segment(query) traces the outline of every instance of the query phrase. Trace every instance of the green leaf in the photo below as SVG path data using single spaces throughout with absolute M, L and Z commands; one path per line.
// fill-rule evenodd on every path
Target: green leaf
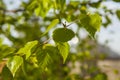
M 15 50 L 14 48 L 10 47 L 7 45 L 0 45 L 0 61 L 3 57 L 4 58 L 8 56 L 12 55 Z
M 61 10 L 61 12 L 64 12 L 65 6 L 66 8 L 65 4 L 65 0 L 55 0 L 56 2 L 55 1 L 57 9 Z
M 80 20 L 83 27 L 89 32 L 90 36 L 94 38 L 95 33 L 100 30 L 100 28 L 102 21 L 101 16 L 96 13 L 94 14 L 88 14 L 90 15 L 82 14 L 80 16 Z
M 28 42 L 23 48 L 19 49 L 20 50 L 16 53 L 18 54 L 27 56 L 26 57 L 27 60 L 32 53 L 33 48 L 38 44 L 38 41 L 30 41 L 32 42 Z
M 52 60 L 52 58 L 55 52 L 56 53 L 57 52 L 57 48 L 50 44 L 45 44 L 41 47 L 43 48 L 41 50 L 40 48 L 37 54 L 37 56 L 38 64 L 40 68 L 44 68 L 44 70 L 47 66 Z
M 60 54 L 63 58 L 63 59 L 64 64 L 66 60 L 69 53 L 70 47 L 68 43 L 66 42 L 62 43 L 64 42 L 58 42 L 60 43 L 56 43 L 58 49 Z
M 42 68 L 46 68 L 46 67 L 51 60 L 51 58 L 49 54 L 47 53 L 41 53 L 38 57 L 40 58 L 37 58 L 39 63 L 39 66 Z
M 30 7 L 33 8 L 36 15 L 36 16 L 40 16 L 44 18 L 48 12 L 51 7 L 52 7 L 51 2 L 50 0 L 36 0 L 38 1 L 35 0 L 34 8 L 32 5 L 34 3 L 31 3 Z M 37 8 L 36 9 L 36 7 L 37 7 Z
M 49 33 L 47 32 L 57 24 L 59 23 L 59 19 L 54 19 L 51 23 L 47 28 L 45 32 L 44 32 L 42 36 L 46 34 L 47 33 Z
M 51 55 L 49 56 L 52 56 L 54 52 L 55 53 L 58 52 L 56 47 L 50 44 L 46 44 L 43 46 L 43 50 L 48 53 Z
M 27 7 L 28 10 L 30 10 L 34 9 L 36 4 L 37 4 L 37 1 L 35 0 L 31 2 Z
M 41 15 L 40 14 L 40 9 L 41 11 L 40 7 L 37 7 L 35 10 L 36 17 L 37 16 Z
M 96 13 L 95 14 L 91 14 L 90 17 L 91 21 L 90 22 L 91 27 L 92 25 L 98 32 L 100 29 L 100 25 L 101 27 L 102 20 L 101 16 Z
M 106 18 L 106 22 L 102 24 L 105 26 L 103 27 L 107 27 L 111 22 L 110 18 L 109 18 L 107 14 L 105 17 Z
M 2 79 L 5 80 L 13 80 L 13 77 L 11 72 L 6 65 L 5 67 L 4 65 L 4 67 L 2 71 Z
M 11 72 L 13 76 L 14 76 L 16 72 L 22 64 L 23 62 L 23 58 L 19 56 L 13 56 L 15 57 L 10 57 L 7 63 L 7 66 Z
M 57 42 L 66 42 L 72 39 L 75 35 L 75 34 L 71 29 L 63 28 L 58 28 L 53 31 L 53 36 L 52 36 L 54 41 Z
M 107 75 L 103 73 L 100 73 L 96 75 L 94 79 L 95 80 L 108 80 L 107 77 Z
M 117 10 L 116 13 L 117 16 L 120 21 L 120 10 Z
M 97 1 L 99 2 L 95 2 L 88 4 L 92 7 L 97 8 L 100 6 L 101 1 Z
M 37 55 L 38 64 L 40 68 L 45 69 L 50 61 L 51 61 L 51 57 L 50 57 L 49 53 L 48 53 L 43 50 L 44 51 L 39 52 Z

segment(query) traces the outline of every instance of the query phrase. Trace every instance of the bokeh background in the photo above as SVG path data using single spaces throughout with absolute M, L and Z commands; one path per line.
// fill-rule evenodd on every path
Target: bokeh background
M 45 31 L 47 27 L 50 23 L 52 19 L 56 18 L 60 18 L 61 22 L 65 22 L 65 20 L 67 24 L 74 23 L 69 26 L 70 29 L 77 33 L 77 36 L 72 39 L 69 43 L 71 45 L 70 56 L 67 61 L 69 61 L 67 63 L 60 68 L 61 64 L 55 64 L 52 66 L 58 66 L 49 72 L 47 72 L 47 75 L 43 74 L 42 75 L 47 78 L 43 78 L 42 80 L 62 80 L 60 79 L 69 80 L 120 80 L 120 27 L 120 1 L 118 0 L 61 0 L 56 1 L 56 5 L 60 5 L 60 2 L 63 1 L 65 5 L 66 6 L 59 7 L 55 15 L 52 7 L 49 11 L 48 6 L 44 8 L 45 2 L 43 5 L 43 10 L 41 10 L 41 13 L 37 16 L 35 15 L 35 11 L 33 11 L 37 8 L 36 4 L 29 6 L 35 1 L 33 0 L 0 0 L 0 31 L 1 47 L 3 46 L 1 45 L 6 45 L 9 47 L 13 47 L 17 49 L 21 48 L 26 42 L 34 40 L 38 40 L 42 42 L 49 39 L 52 35 L 52 31 L 56 28 L 63 26 L 60 22 L 55 28 L 54 28 L 50 30 L 48 34 L 44 37 L 41 38 L 40 35 Z M 79 23 L 80 22 L 74 22 L 79 14 L 83 12 L 81 11 L 86 12 L 95 13 L 95 12 L 99 13 L 102 17 L 102 23 L 100 31 L 97 32 L 95 36 L 97 36 L 95 40 L 91 38 L 90 37 L 88 33 Z M 33 77 L 29 78 L 24 78 L 24 76 L 17 76 L 21 73 L 18 72 L 18 75 L 17 75 L 15 80 L 21 80 L 23 77 L 23 80 L 41 80 L 38 75 L 32 75 L 30 74 L 28 75 Z M 1 74 L 5 63 L 4 61 L 1 61 L 0 68 L 0 70 Z M 53 6 L 52 1 L 54 2 L 56 0 L 44 0 L 49 4 Z M 35 74 L 35 70 L 31 69 L 27 71 L 29 72 L 31 70 L 31 73 Z M 54 42 L 51 38 L 48 43 L 54 44 Z M 51 74 L 54 70 L 55 72 L 57 77 L 56 77 Z M 2 53 L 2 47 L 1 50 L 0 54 L 1 56 L 5 49 Z M 79 76 L 80 78 L 78 79 L 74 76 Z M 65 78 L 65 77 L 67 73 L 67 78 Z M 58 67 L 60 69 L 57 71 Z M 59 11 L 60 8 L 61 11 Z M 91 67 L 90 69 L 88 68 Z

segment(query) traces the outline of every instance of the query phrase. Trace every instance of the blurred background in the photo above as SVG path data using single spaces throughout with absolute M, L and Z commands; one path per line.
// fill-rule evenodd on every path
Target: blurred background
M 52 35 L 52 31 L 56 28 L 64 26 L 61 23 L 67 22 L 67 24 L 74 23 L 68 27 L 73 30 L 76 34 L 76 38 L 75 36 L 69 43 L 71 47 L 70 52 L 70 54 L 66 62 L 66 64 L 61 65 L 61 61 L 55 58 L 56 61 L 51 64 L 52 65 L 57 67 L 50 68 L 53 66 L 48 66 L 51 70 L 43 74 L 43 73 L 37 71 L 38 69 L 31 68 L 26 70 L 28 74 L 29 78 L 27 78 L 23 75 L 19 75 L 21 71 L 16 72 L 19 74 L 15 76 L 15 80 L 22 80 L 20 79 L 27 80 L 62 80 L 60 79 L 67 80 L 120 80 L 120 47 L 119 43 L 120 37 L 120 0 L 39 0 L 37 1 L 41 3 L 36 3 L 37 0 L 0 0 L 0 56 L 6 55 L 9 51 L 13 50 L 12 48 L 18 49 L 22 47 L 26 42 L 34 40 L 39 40 L 40 42 L 44 42 L 44 41 L 49 39 Z M 92 39 L 89 35 L 87 31 L 83 28 L 79 22 L 74 22 L 78 17 L 81 13 L 88 13 L 86 12 L 93 13 L 97 13 L 101 15 L 102 17 L 102 24 L 100 29 L 101 30 L 96 33 L 96 39 Z M 54 28 L 50 30 L 48 34 L 43 37 L 40 36 L 46 29 L 49 24 L 50 24 L 51 20 L 56 19 L 57 17 L 60 21 L 60 23 Z M 1 60 L 0 67 L 0 71 L 1 75 L 2 75 L 2 70 L 4 66 L 5 62 Z M 54 44 L 54 41 L 51 39 L 48 43 Z M 38 77 L 41 73 L 45 78 Z M 1 78 L 0 80 L 4 80 L 1 76 Z M 36 9 L 40 8 L 40 11 Z M 56 72 L 53 75 L 52 72 Z M 34 73 L 38 73 L 37 75 Z

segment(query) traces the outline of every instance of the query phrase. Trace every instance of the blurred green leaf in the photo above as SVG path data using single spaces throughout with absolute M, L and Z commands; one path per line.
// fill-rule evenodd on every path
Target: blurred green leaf
M 115 75 L 119 74 L 119 70 L 115 69 L 113 70 L 114 74 L 117 74 Z
M 51 58 L 50 54 L 52 54 L 50 50 L 49 51 L 49 47 L 48 49 L 46 43 L 45 46 L 42 47 L 42 49 L 39 49 L 37 54 L 37 58 L 39 67 L 45 69 L 47 66 L 50 61 L 51 63 L 52 58 Z M 51 46 L 50 44 L 49 46 Z
M 56 47 L 50 44 L 44 44 L 43 46 L 43 50 L 51 55 L 51 57 L 52 57 L 54 53 L 58 52 Z
M 63 58 L 63 60 L 64 64 L 68 56 L 70 48 L 69 44 L 66 42 L 62 43 L 64 42 L 58 42 L 60 43 L 57 42 L 56 44 L 60 54 Z
M 47 32 L 48 34 L 48 31 L 59 23 L 59 19 L 54 19 L 49 25 L 46 30 L 43 34 L 42 36 L 46 34 Z
M 27 60 L 32 53 L 32 49 L 38 44 L 38 41 L 32 41 L 27 43 L 26 44 L 23 48 L 20 48 L 18 52 L 15 54 L 19 54 L 23 56 L 24 55 L 25 55 Z
M 120 2 L 120 0 L 114 0 L 112 1 L 119 2 Z
M 101 0 L 100 1 L 88 4 L 91 6 L 95 8 L 98 8 L 100 6 Z
M 56 1 L 56 5 L 57 9 L 60 9 L 60 12 L 63 12 L 65 8 L 65 0 L 54 0 Z
M 51 3 L 50 5 L 51 1 L 49 0 L 37 0 L 36 2 L 37 8 L 34 9 L 36 16 L 40 16 L 44 18 L 51 7 Z
M 95 13 L 96 14 L 91 14 L 85 15 L 87 14 L 81 14 L 80 16 L 80 20 L 83 27 L 88 31 L 92 38 L 93 37 L 94 38 L 95 33 L 100 30 L 101 25 L 102 21 L 101 16 L 99 14 Z
M 37 16 L 41 15 L 40 14 L 40 10 L 41 11 L 40 7 L 37 7 L 35 10 L 36 17 Z
M 15 49 L 6 45 L 4 45 L 0 44 L 0 60 L 8 56 L 11 56 L 15 50 Z
M 94 79 L 95 80 L 108 80 L 107 77 L 107 75 L 103 73 L 99 73 L 99 75 L 98 73 Z
M 5 67 L 4 65 L 4 67 L 2 71 L 2 79 L 5 80 L 13 80 L 13 77 L 11 72 L 6 65 Z
M 117 16 L 120 21 L 120 10 L 117 10 L 116 13 Z
M 110 18 L 106 15 L 105 18 L 106 18 L 106 22 L 102 24 L 105 26 L 103 27 L 107 27 L 111 22 Z
M 16 72 L 22 64 L 23 62 L 23 58 L 19 56 L 12 56 L 14 57 L 10 57 L 7 63 L 7 66 L 11 72 L 14 77 Z
M 35 8 L 37 3 L 37 1 L 35 0 L 33 1 L 31 1 L 27 7 L 28 10 L 31 10 Z

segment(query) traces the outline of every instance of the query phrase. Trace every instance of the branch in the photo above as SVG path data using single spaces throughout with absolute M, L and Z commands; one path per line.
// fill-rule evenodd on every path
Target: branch
M 3 10 L 1 11 L 8 12 L 12 12 L 13 13 L 25 11 L 24 9 L 20 9 L 12 10 L 7 10 L 1 7 L 0 6 L 0 11 Z
M 80 19 L 77 19 L 75 20 L 69 24 L 67 25 L 65 20 L 65 23 L 62 23 L 65 28 L 68 27 L 76 22 L 80 21 L 78 20 Z

